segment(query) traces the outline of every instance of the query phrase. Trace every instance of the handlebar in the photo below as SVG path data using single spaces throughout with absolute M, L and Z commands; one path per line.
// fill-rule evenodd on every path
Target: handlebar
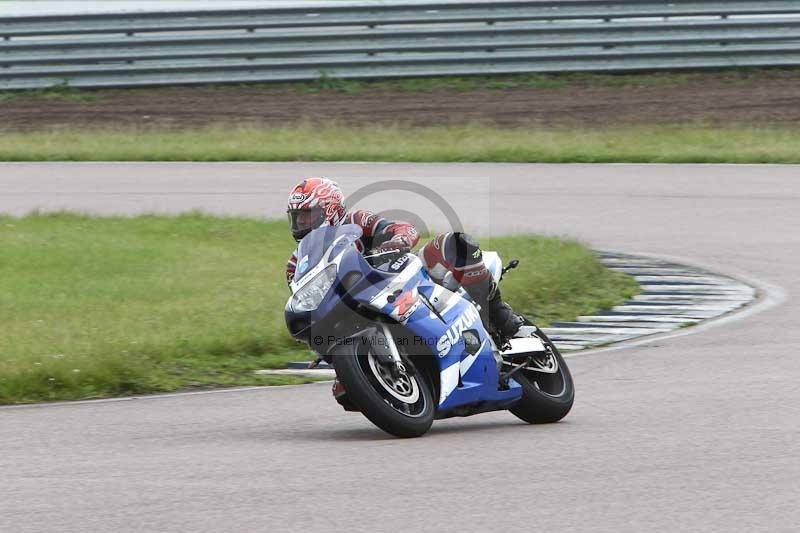
M 381 252 L 376 249 L 374 249 L 367 252 L 364 257 L 371 265 L 376 266 L 389 262 L 398 257 L 410 252 L 410 250 L 400 249 Z M 376 258 L 381 260 L 377 261 L 374 261 Z

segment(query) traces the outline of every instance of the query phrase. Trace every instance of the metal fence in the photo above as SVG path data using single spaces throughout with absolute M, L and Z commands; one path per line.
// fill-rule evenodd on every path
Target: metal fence
M 325 76 L 350 79 L 419 76 L 588 71 L 605 72 L 745 66 L 800 66 L 800 0 L 756 1 L 701 1 L 673 0 L 669 2 L 577 0 L 549 1 L 392 0 L 388 1 L 321 2 L 273 8 L 102 14 L 91 15 L 3 17 L 0 3 L 0 89 L 39 88 L 66 83 L 78 87 L 100 87 L 310 80 Z

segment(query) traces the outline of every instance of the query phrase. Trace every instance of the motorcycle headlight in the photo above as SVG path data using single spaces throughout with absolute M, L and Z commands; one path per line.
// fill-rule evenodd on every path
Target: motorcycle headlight
M 327 267 L 308 282 L 293 295 L 292 302 L 292 310 L 304 312 L 311 311 L 318 307 L 330 289 L 336 279 L 337 271 L 337 266 L 333 264 Z

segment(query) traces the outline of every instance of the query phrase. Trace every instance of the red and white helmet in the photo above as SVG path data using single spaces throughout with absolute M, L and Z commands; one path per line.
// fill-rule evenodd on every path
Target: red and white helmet
M 292 235 L 297 242 L 314 229 L 327 225 L 337 226 L 342 221 L 346 214 L 346 209 L 343 194 L 338 184 L 332 180 L 317 177 L 306 179 L 296 186 L 290 194 L 288 202 L 288 213 Z

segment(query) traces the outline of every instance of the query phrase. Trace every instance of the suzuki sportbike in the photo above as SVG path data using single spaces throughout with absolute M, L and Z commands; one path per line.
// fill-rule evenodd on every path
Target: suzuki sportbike
M 450 290 L 432 280 L 421 259 L 414 254 L 378 253 L 363 255 L 356 246 L 363 232 L 358 225 L 323 227 L 310 232 L 299 244 L 297 268 L 284 314 L 291 336 L 306 343 L 335 370 L 334 397 L 345 410 L 360 412 L 382 430 L 399 437 L 419 437 L 428 431 L 434 420 L 506 409 L 527 423 L 549 423 L 561 420 L 571 409 L 574 397 L 573 381 L 561 353 L 542 331 L 528 321 L 514 338 L 506 339 L 491 335 L 481 321 L 480 308 L 463 289 Z M 514 260 L 504 269 L 498 253 L 484 252 L 484 261 L 498 284 L 505 273 L 519 264 Z

